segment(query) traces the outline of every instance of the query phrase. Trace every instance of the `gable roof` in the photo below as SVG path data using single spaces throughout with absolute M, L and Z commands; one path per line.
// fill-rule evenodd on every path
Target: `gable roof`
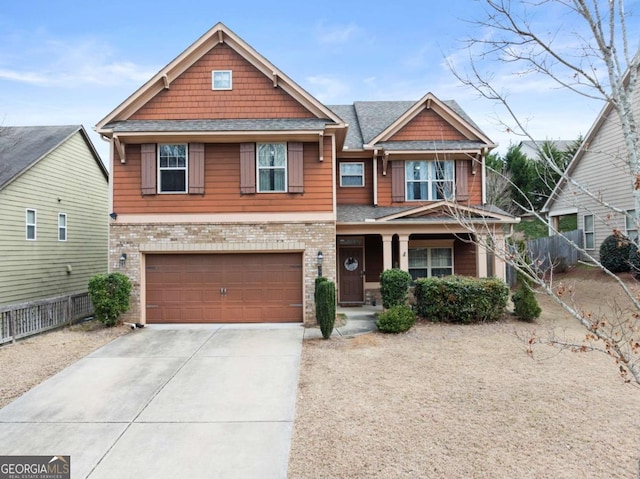
M 97 123 L 95 128 L 98 133 L 105 134 L 112 133 L 109 127 L 111 122 L 126 120 L 141 107 L 161 91 L 169 86 L 171 82 L 217 45 L 221 43 L 225 43 L 248 61 L 267 77 L 273 80 L 274 86 L 278 86 L 306 108 L 317 117 L 326 119 L 335 124 L 342 127 L 346 126 L 338 115 L 316 99 L 297 84 L 222 23 L 218 23 L 208 31 L 131 95 L 114 110 Z
M 4 127 L 0 128 L 0 189 L 5 187 L 32 167 L 76 133 L 80 132 L 106 179 L 108 179 L 108 173 L 86 132 L 81 125 L 66 125 L 62 126 L 36 126 Z
M 381 147 L 388 149 L 406 150 L 410 149 L 423 150 L 446 149 L 457 150 L 471 148 L 487 147 L 492 148 L 496 146 L 480 129 L 454 100 L 442 101 L 438 99 L 431 93 L 427 93 L 423 98 L 417 101 L 357 101 L 352 105 L 329 105 L 331 109 L 343 118 L 349 126 L 345 143 L 348 148 L 358 150 L 376 147 Z M 425 109 L 432 109 L 466 136 L 469 140 L 442 142 L 438 141 L 418 142 L 411 142 L 387 141 L 397 132 Z

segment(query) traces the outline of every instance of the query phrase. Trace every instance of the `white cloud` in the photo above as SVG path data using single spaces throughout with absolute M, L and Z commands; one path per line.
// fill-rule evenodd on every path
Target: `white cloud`
M 317 75 L 315 76 L 307 77 L 305 82 L 309 85 L 308 89 L 313 96 L 325 104 L 331 104 L 350 103 L 354 100 L 350 97 L 350 89 L 347 83 L 337 78 L 323 75 Z
M 328 25 L 323 21 L 318 23 L 316 30 L 316 35 L 317 39 L 320 44 L 329 45 L 343 44 L 346 43 L 362 32 L 362 29 L 352 22 L 346 25 Z
M 13 37 L 12 41 L 13 45 L 6 46 L 7 50 L 0 52 L 0 79 L 36 86 L 49 87 L 63 87 L 74 88 L 85 85 L 109 86 L 127 84 L 139 84 L 147 80 L 158 71 L 156 67 L 136 64 L 130 61 L 114 59 L 115 55 L 108 46 L 93 38 L 71 39 L 65 40 L 46 38 L 28 38 L 17 39 Z

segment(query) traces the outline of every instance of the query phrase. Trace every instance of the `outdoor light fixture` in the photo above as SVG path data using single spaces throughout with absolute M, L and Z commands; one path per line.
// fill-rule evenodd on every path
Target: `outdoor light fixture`
M 116 212 L 113 212 L 108 215 L 114 220 L 116 220 L 118 215 L 117 214 Z
M 317 263 L 318 273 L 318 277 L 321 277 L 322 275 L 322 266 L 324 258 L 322 251 L 319 251 L 317 254 Z
M 126 265 L 127 255 L 126 253 L 122 253 L 119 259 L 120 266 L 123 267 Z

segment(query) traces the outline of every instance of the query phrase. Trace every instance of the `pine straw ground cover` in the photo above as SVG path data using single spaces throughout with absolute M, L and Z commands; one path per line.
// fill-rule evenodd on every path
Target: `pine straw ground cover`
M 597 353 L 573 353 L 538 344 L 532 357 L 526 353 L 526 340 L 534 329 L 541 337 L 553 331 L 580 339 L 584 332 L 545 296 L 539 297 L 544 314 L 535 324 L 522 323 L 509 319 L 498 323 L 467 326 L 419 323 L 405 335 L 369 334 L 350 339 L 310 340 L 304 343 L 289 471 L 289 478 L 623 478 L 637 478 L 640 455 L 640 388 L 622 382 L 613 360 Z M 581 277 L 570 276 L 564 281 L 576 283 L 576 295 L 595 312 L 608 308 L 612 299 L 623 305 L 607 279 L 591 272 Z

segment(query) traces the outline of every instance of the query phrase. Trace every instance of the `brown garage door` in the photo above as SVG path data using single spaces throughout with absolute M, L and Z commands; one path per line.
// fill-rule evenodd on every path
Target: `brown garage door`
M 298 253 L 275 253 L 271 254 L 159 254 L 146 256 L 146 318 L 149 323 L 178 322 L 302 322 L 302 255 Z

